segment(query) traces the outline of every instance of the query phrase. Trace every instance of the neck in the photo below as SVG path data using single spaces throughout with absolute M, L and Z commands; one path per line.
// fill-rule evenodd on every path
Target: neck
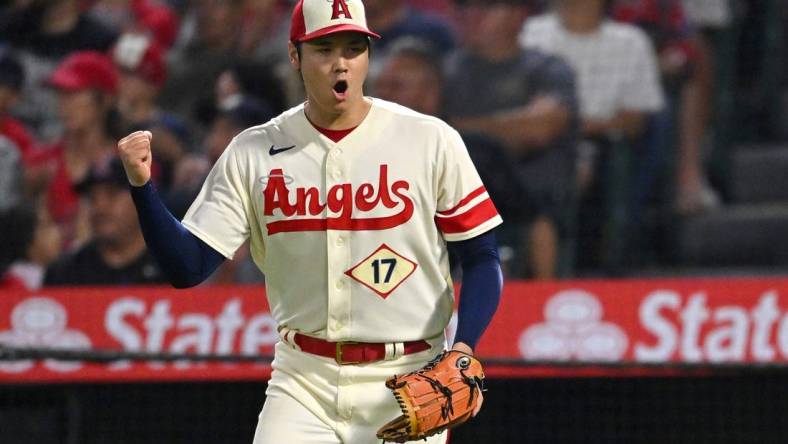
M 101 240 L 97 242 L 97 246 L 99 254 L 105 263 L 113 268 L 121 268 L 133 262 L 142 256 L 146 250 L 146 246 L 142 233 L 138 232 L 130 236 L 121 236 L 117 239 L 109 240 Z
M 313 101 L 307 101 L 305 105 L 305 114 L 311 123 L 321 128 L 333 130 L 340 130 L 352 128 L 358 126 L 364 119 L 368 113 L 372 105 L 370 100 L 363 98 L 358 104 L 343 112 L 332 112 L 323 110 L 316 106 L 312 105 Z
M 604 16 L 603 5 L 599 2 L 595 1 L 583 0 L 584 1 L 569 2 L 572 4 L 561 3 L 557 11 L 562 24 L 564 28 L 571 32 L 580 34 L 593 33 L 601 26 Z
M 79 18 L 79 12 L 73 2 L 69 1 L 64 2 L 60 1 L 47 8 L 42 20 L 41 29 L 45 34 L 58 34 L 67 32 L 74 28 Z

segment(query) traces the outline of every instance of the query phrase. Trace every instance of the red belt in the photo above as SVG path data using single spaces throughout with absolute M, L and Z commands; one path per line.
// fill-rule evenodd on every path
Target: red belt
M 386 343 L 368 343 L 348 341 L 342 342 L 331 342 L 297 333 L 294 336 L 294 342 L 299 346 L 302 351 L 321 356 L 333 358 L 339 365 L 354 364 L 384 360 L 386 357 Z M 427 341 L 423 340 L 404 342 L 402 355 L 407 355 L 427 350 L 432 347 Z

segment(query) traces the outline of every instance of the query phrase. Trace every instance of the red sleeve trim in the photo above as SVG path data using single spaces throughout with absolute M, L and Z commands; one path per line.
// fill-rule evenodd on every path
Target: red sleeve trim
M 471 201 L 475 198 L 487 191 L 483 185 L 470 193 L 452 208 L 444 211 L 438 211 L 437 213 L 440 215 L 448 215 L 454 212 Z
M 469 231 L 499 214 L 491 199 L 487 198 L 469 210 L 461 214 L 450 217 L 435 217 L 436 224 L 441 231 L 446 234 L 450 234 L 463 233 Z

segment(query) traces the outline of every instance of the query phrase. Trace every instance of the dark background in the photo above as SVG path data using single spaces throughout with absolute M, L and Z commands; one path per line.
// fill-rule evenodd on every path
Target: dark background
M 451 444 L 518 443 L 782 443 L 788 442 L 788 374 L 779 370 L 748 370 L 744 372 L 700 377 L 663 377 L 527 379 L 489 380 L 485 404 L 479 416 L 452 432 Z M 264 400 L 265 382 L 232 383 L 123 384 L 12 386 L 0 386 L 0 440 L 3 444 L 98 443 L 132 444 L 179 443 L 251 443 L 258 414 Z

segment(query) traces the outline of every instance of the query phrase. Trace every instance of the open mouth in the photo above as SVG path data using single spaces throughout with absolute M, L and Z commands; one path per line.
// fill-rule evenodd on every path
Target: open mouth
M 343 80 L 339 80 L 341 81 L 338 81 L 334 84 L 333 89 L 336 93 L 340 95 L 344 95 L 347 91 L 348 87 L 347 81 Z

